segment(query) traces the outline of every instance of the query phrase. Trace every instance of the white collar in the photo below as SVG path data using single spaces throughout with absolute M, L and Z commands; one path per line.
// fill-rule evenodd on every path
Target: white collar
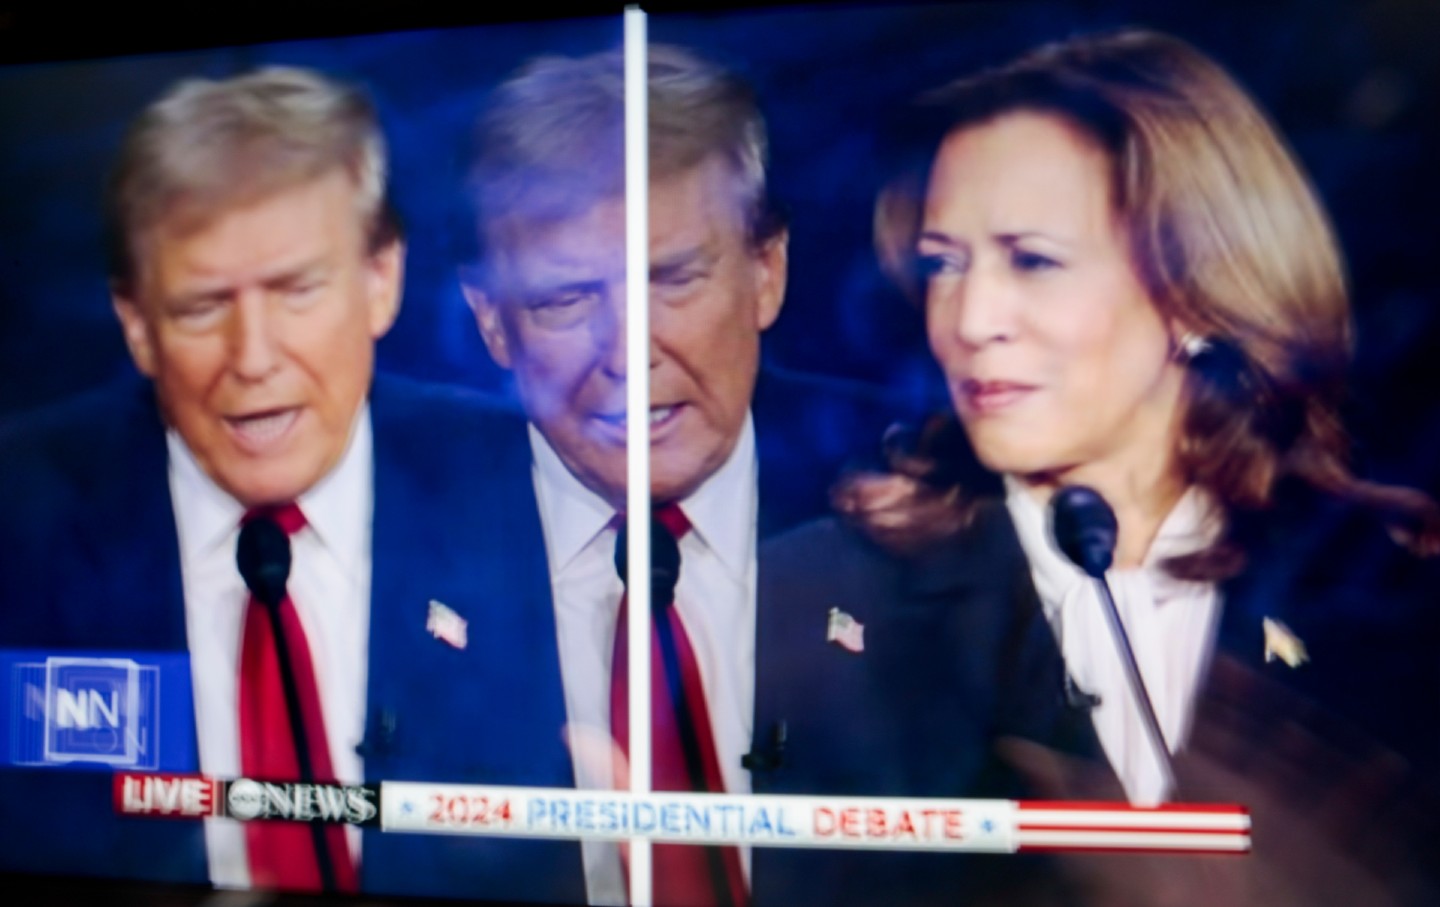
M 1072 587 L 1089 581 L 1088 577 L 1058 549 L 1051 534 L 1049 513 L 1036 496 L 1013 476 L 1005 475 L 1006 505 L 1025 553 L 1041 600 L 1048 610 L 1058 606 Z M 1163 568 L 1164 561 L 1199 550 L 1216 539 L 1221 527 L 1218 508 L 1210 495 L 1198 486 L 1191 485 L 1166 517 L 1139 567 L 1110 571 L 1111 575 L 1138 572 L 1147 574 L 1157 589 L 1168 588 L 1174 581 Z
M 534 424 L 528 426 L 538 504 L 540 509 L 553 574 L 560 575 L 610 522 L 615 512 L 608 502 L 580 482 L 569 470 Z
M 754 538 L 756 516 L 756 465 L 753 421 L 748 412 L 739 439 L 721 467 L 679 504 L 698 537 L 712 549 L 727 569 L 737 577 L 745 577 Z M 575 478 L 533 423 L 528 427 L 540 507 L 547 532 L 553 571 L 561 573 L 608 524 L 615 514 L 614 507 Z
M 755 539 L 757 516 L 757 476 L 753 420 L 748 411 L 741 432 L 731 453 L 721 467 L 680 504 L 695 533 L 715 554 L 737 580 L 744 581 Z
M 373 442 L 369 408 L 365 403 L 357 414 L 341 461 L 296 501 L 319 542 L 336 555 L 345 570 L 358 572 L 360 566 L 354 558 L 363 556 L 370 526 L 373 479 Z M 182 521 L 197 553 L 203 554 L 228 541 L 247 509 L 222 489 L 206 474 L 177 430 L 167 429 L 166 438 L 169 463 L 179 500 L 173 505 L 183 512 Z

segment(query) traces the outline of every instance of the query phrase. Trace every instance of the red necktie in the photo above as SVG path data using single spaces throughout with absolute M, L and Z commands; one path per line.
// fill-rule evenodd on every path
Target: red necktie
M 652 609 L 651 634 L 652 788 L 657 791 L 725 791 L 716 751 L 704 691 L 692 647 L 677 608 L 667 602 L 661 615 Z M 741 907 L 749 902 L 737 848 L 694 845 L 658 844 L 653 847 L 653 902 L 659 907 Z M 616 629 L 611 688 L 612 733 L 624 753 L 629 753 L 628 690 L 627 597 L 622 601 Z M 666 622 L 672 642 L 684 706 L 678 709 L 670 690 L 676 688 L 667 672 L 658 618 Z M 656 516 L 679 542 L 691 525 L 674 503 L 657 508 Z M 698 751 L 701 779 L 695 779 L 685 753 L 686 717 Z
M 244 777 L 275 782 L 307 780 L 335 782 L 314 671 L 304 631 L 288 591 L 279 606 L 280 621 L 295 679 L 298 701 L 314 778 L 302 780 L 287 708 L 275 636 L 265 606 L 252 595 L 247 604 L 241 658 L 239 701 L 241 767 Z M 253 888 L 317 891 L 323 888 L 314 830 L 306 824 L 280 821 L 254 821 L 245 824 L 248 860 Z M 336 888 L 348 892 L 358 891 L 357 870 L 350 856 L 342 825 L 325 826 L 321 836 L 334 868 Z M 294 503 L 246 513 L 245 521 L 268 515 L 290 536 L 304 527 L 305 518 Z

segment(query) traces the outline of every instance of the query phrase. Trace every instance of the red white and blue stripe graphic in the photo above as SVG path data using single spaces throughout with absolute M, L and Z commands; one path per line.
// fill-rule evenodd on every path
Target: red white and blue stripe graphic
M 1251 850 L 1249 812 L 1238 805 L 1175 804 L 1146 808 L 1106 802 L 1022 801 L 1016 804 L 1015 842 L 1018 851 L 1047 850 L 1129 852 L 1242 853 Z
M 220 781 L 195 775 L 116 773 L 115 806 L 120 813 L 191 818 L 221 816 L 242 821 L 260 817 L 255 805 L 273 802 L 263 819 L 378 824 L 384 832 L 614 840 L 641 838 L 662 842 L 776 847 L 917 850 L 966 852 L 1069 851 L 1237 854 L 1250 851 L 1250 816 L 1242 806 L 1175 803 L 1146 809 L 1121 803 L 776 795 L 731 795 L 655 792 L 645 794 L 567 789 L 393 782 L 316 792 L 318 785 L 262 784 L 248 780 Z M 355 810 L 327 810 L 316 807 L 332 801 L 350 804 Z

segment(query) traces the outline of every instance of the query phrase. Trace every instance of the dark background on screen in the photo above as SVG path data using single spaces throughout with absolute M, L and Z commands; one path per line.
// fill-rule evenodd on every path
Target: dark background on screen
M 743 71 L 754 82 L 769 120 L 773 150 L 773 186 L 792 216 L 791 273 L 786 309 L 767 340 L 770 360 L 806 370 L 840 372 L 894 387 L 917 399 L 937 394 L 938 379 L 925 346 L 922 319 L 881 276 L 870 248 L 871 206 L 883 172 L 876 126 L 892 119 L 903 102 L 983 65 L 1000 63 L 1037 44 L 1081 32 L 1136 24 L 1176 34 L 1218 60 L 1252 93 L 1300 158 L 1336 227 L 1349 271 L 1357 344 L 1347 423 L 1357 441 L 1357 464 L 1365 475 L 1435 488 L 1440 468 L 1440 268 L 1440 57 L 1440 7 L 1404 0 L 1362 4 L 1333 0 L 1299 2 L 1150 4 L 1140 2 L 929 5 L 898 10 L 856 6 L 655 15 L 650 22 L 650 38 L 699 48 Z
M 1177 3 L 1162 11 L 1137 2 L 960 4 L 879 8 L 853 5 L 701 10 L 663 5 L 650 18 L 651 40 L 688 45 L 742 71 L 758 89 L 772 132 L 773 186 L 792 219 L 791 279 L 786 311 L 766 342 L 769 362 L 888 386 L 915 401 L 940 399 L 919 316 L 885 283 L 870 252 L 870 206 L 881 175 L 878 134 L 904 101 L 980 65 L 998 62 L 1040 42 L 1079 31 L 1136 23 L 1176 33 L 1218 59 L 1256 96 L 1301 157 L 1335 223 L 1350 269 L 1358 341 L 1349 422 L 1364 472 L 1434 488 L 1440 452 L 1440 315 L 1434 250 L 1440 249 L 1440 63 L 1430 50 L 1440 42 L 1440 10 L 1416 0 L 1341 1 Z M 479 28 L 420 31 L 72 62 L 24 64 L 0 72 L 0 417 L 66 396 L 130 368 L 106 297 L 99 201 L 103 176 L 128 119 L 173 81 L 190 74 L 221 76 L 271 61 L 314 66 L 369 87 L 392 145 L 394 195 L 408 228 L 410 250 L 404 311 L 380 349 L 380 367 L 424 378 L 503 390 L 506 378 L 489 364 L 454 280 L 456 196 L 469 120 L 486 91 L 519 63 L 539 53 L 585 53 L 620 44 L 619 16 L 588 20 L 494 23 Z M 319 34 L 308 20 L 297 20 L 297 32 Z

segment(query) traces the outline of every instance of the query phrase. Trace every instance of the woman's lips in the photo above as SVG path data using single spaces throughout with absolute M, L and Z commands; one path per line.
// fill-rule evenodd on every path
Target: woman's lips
M 975 415 L 989 415 L 1001 412 L 1019 403 L 1036 390 L 1035 386 L 1007 380 L 987 380 L 965 379 L 960 383 L 961 399 L 966 409 Z

